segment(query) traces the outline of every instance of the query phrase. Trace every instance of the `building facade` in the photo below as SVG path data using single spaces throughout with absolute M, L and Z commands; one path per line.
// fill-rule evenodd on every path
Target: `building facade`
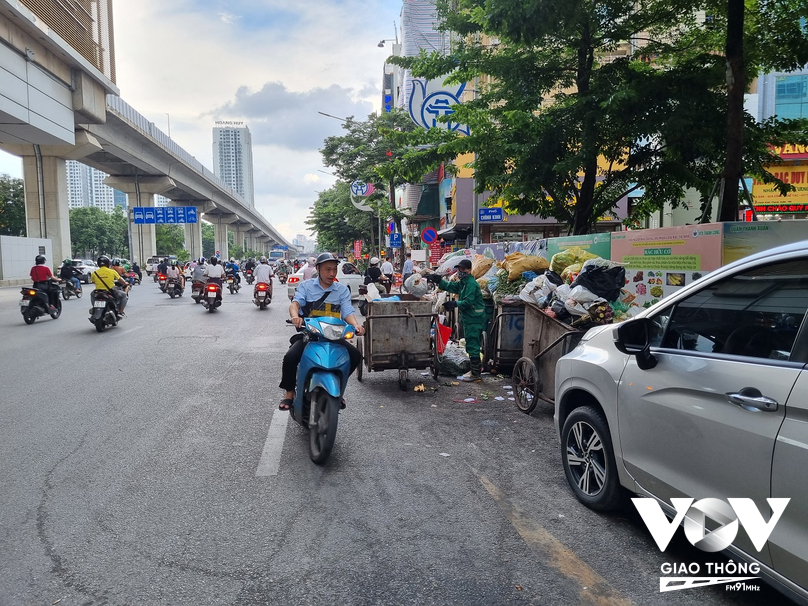
M 225 121 L 220 121 L 215 123 L 213 130 L 213 161 L 214 173 L 244 199 L 248 207 L 254 208 L 254 186 L 252 144 L 250 131 L 243 122 Z
M 67 160 L 66 165 L 68 200 L 69 208 L 92 207 L 97 207 L 111 214 L 116 207 L 121 207 L 125 212 L 128 207 L 126 194 L 104 184 L 104 179 L 109 176 L 101 171 L 77 161 Z M 155 206 L 162 207 L 167 206 L 170 201 L 165 197 L 159 195 L 155 197 Z

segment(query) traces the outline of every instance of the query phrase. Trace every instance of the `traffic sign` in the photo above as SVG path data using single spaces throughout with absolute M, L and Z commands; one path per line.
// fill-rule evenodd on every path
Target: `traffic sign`
M 502 207 L 492 207 L 490 208 L 479 208 L 479 222 L 488 222 L 503 221 L 504 216 Z
M 178 207 L 170 207 L 132 207 L 132 213 L 133 223 L 138 224 L 161 224 L 166 223 L 171 224 L 198 223 L 198 212 L 196 206 Z
M 401 233 L 391 233 L 389 237 L 390 237 L 390 248 L 401 248 Z
M 421 238 L 423 242 L 430 244 L 437 241 L 438 237 L 438 233 L 435 229 L 431 227 L 427 227 L 421 231 Z
M 442 250 L 441 246 L 439 242 L 432 242 L 429 244 L 430 256 L 430 265 L 437 265 L 442 257 Z

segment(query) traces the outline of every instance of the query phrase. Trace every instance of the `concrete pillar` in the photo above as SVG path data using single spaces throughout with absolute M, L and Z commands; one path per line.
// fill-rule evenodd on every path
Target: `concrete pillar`
M 72 250 L 69 219 L 69 210 L 67 190 L 66 163 L 65 158 L 45 155 L 23 155 L 23 167 L 27 228 L 27 236 L 34 238 L 46 238 L 51 240 L 53 259 L 47 259 L 48 266 L 56 266 L 65 258 L 72 258 Z
M 226 215 L 220 214 L 206 214 L 205 219 L 213 224 L 214 228 L 214 237 L 215 251 L 219 251 L 221 259 L 225 260 L 229 259 L 229 245 L 227 233 L 231 222 L 235 221 L 235 215 L 230 214 Z
M 168 177 L 137 177 L 109 176 L 103 183 L 127 194 L 127 207 L 130 212 L 130 222 L 131 220 L 131 208 L 136 207 L 155 207 L 155 195 L 164 193 L 175 187 L 174 181 Z M 142 266 L 149 257 L 156 256 L 156 251 L 155 224 L 131 224 L 131 260 L 135 260 Z
M 188 223 L 184 224 L 185 245 L 185 249 L 190 253 L 191 259 L 199 259 L 202 255 L 202 225 L 201 220 L 196 223 Z

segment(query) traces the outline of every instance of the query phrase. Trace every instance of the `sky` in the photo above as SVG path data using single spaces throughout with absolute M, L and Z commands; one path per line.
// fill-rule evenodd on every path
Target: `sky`
M 300 233 L 311 236 L 304 222 L 318 192 L 328 189 L 336 180 L 323 165 L 319 151 L 326 137 L 343 133 L 340 121 L 320 115 L 318 110 L 335 116 L 363 118 L 380 109 L 383 62 L 392 52 L 391 41 L 379 49 L 379 40 L 396 38 L 396 27 L 400 27 L 401 0 L 196 0 L 113 0 L 117 83 L 123 99 L 163 131 L 173 139 L 212 171 L 212 130 L 215 120 L 243 120 L 251 131 L 253 144 L 256 207 L 289 241 Z M 0 172 L 21 177 L 21 160 L 0 152 Z

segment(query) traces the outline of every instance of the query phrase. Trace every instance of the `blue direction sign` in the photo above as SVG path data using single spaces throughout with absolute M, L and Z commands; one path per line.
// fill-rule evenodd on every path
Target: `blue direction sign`
M 274 251 L 275 250 L 285 250 L 283 251 L 289 250 L 289 249 L 288 245 L 277 245 L 277 244 L 273 246 Z
M 186 207 L 132 207 L 133 224 L 161 224 L 166 223 L 171 224 L 198 223 L 198 212 L 196 207 L 192 206 Z
M 488 222 L 503 221 L 503 209 L 500 207 L 495 207 L 491 208 L 479 208 L 479 222 Z
M 401 233 L 390 233 L 390 248 L 401 248 Z

